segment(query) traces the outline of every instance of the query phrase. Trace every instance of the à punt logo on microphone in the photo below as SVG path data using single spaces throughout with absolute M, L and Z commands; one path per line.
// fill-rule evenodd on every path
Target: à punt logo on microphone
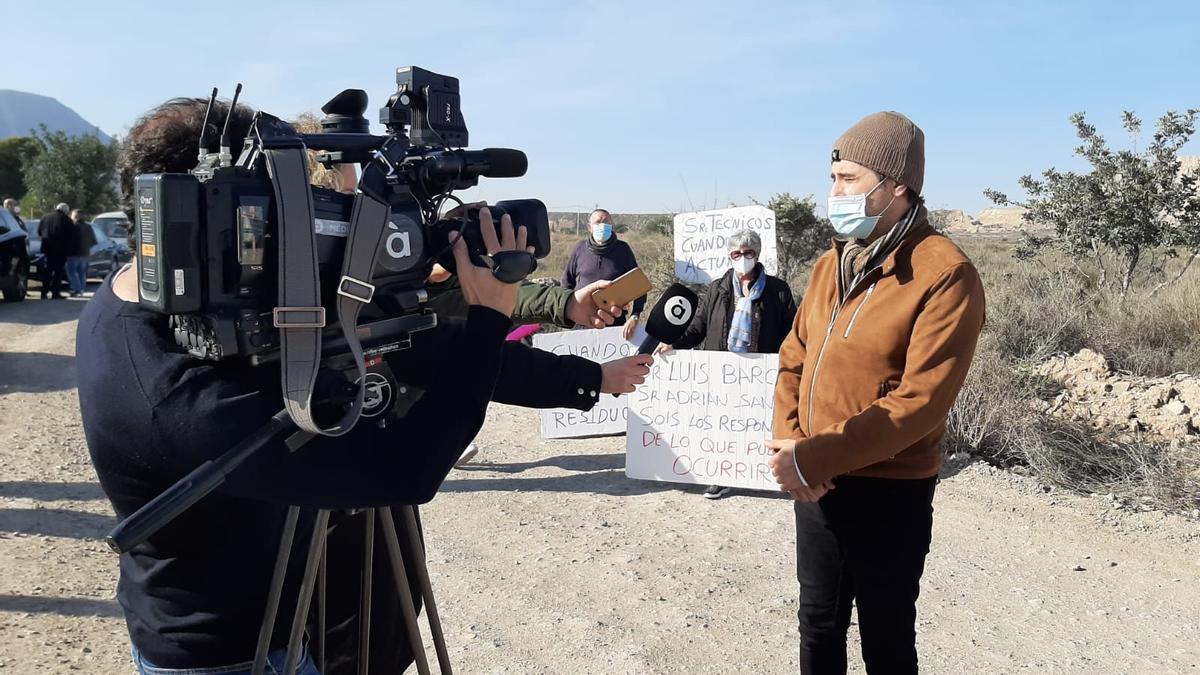
M 668 321 L 677 326 L 681 326 L 688 323 L 692 315 L 693 310 L 692 305 L 687 298 L 681 296 L 677 296 L 667 300 L 664 306 L 664 312 Z

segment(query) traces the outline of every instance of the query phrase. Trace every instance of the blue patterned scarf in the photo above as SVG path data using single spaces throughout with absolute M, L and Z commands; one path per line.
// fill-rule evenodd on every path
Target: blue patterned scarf
M 751 344 L 752 322 L 752 303 L 761 297 L 765 287 L 766 274 L 765 269 L 760 269 L 757 279 L 750 289 L 749 295 L 743 295 L 742 284 L 736 273 L 731 275 L 736 299 L 736 306 L 730 329 L 727 346 L 729 352 L 748 353 Z

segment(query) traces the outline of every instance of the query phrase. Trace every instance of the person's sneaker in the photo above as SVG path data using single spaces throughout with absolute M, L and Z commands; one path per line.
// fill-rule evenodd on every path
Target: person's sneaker
M 726 486 L 712 485 L 704 492 L 704 496 L 709 499 L 718 499 L 729 494 L 732 490 L 732 488 Z
M 455 465 L 456 468 L 464 466 L 470 462 L 478 453 L 479 449 L 476 443 L 472 442 L 466 448 Z

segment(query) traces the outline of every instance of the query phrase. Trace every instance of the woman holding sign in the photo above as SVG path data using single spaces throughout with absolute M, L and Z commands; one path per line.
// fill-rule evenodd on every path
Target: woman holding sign
M 685 349 L 699 348 L 708 351 L 728 351 L 744 353 L 776 353 L 788 333 L 797 311 L 797 306 L 787 282 L 768 274 L 759 260 L 762 249 L 761 237 L 755 232 L 744 228 L 728 238 L 728 256 L 732 267 L 723 275 L 710 283 L 704 293 L 700 308 L 682 337 L 672 345 L 661 345 L 655 352 L 662 353 L 674 348 Z M 713 485 L 706 490 L 705 497 L 716 500 L 732 491 L 730 487 Z

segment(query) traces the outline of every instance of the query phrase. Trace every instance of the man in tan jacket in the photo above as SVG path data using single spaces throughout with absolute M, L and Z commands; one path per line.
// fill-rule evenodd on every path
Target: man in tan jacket
M 907 118 L 891 111 L 866 116 L 838 139 L 833 148 L 829 217 L 838 235 L 833 248 L 817 261 L 792 328 L 780 351 L 780 368 L 775 397 L 771 467 L 780 486 L 795 498 L 801 673 L 845 673 L 847 636 L 852 602 L 857 606 L 864 662 L 870 673 L 916 673 L 915 622 L 919 583 L 931 537 L 933 496 L 941 461 L 946 418 L 965 379 L 984 320 L 984 294 L 977 271 L 960 249 L 930 227 L 921 195 L 924 171 L 924 133 Z

